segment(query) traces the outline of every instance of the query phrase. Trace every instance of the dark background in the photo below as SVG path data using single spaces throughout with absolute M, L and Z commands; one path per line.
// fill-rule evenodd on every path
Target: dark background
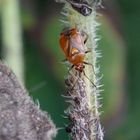
M 103 98 L 100 102 L 104 105 L 101 109 L 102 113 L 101 117 L 101 121 L 105 134 L 105 140 L 140 140 L 140 85 L 140 65 L 139 61 L 140 57 L 140 43 L 139 39 L 140 35 L 140 0 L 131 1 L 133 0 L 104 0 L 103 4 L 105 8 L 98 11 L 103 15 L 98 17 L 98 22 L 101 23 L 97 34 L 101 38 L 98 44 L 98 47 L 101 51 L 103 56 L 99 61 L 101 68 L 101 72 L 104 75 L 101 82 L 105 85 L 103 87 L 104 91 L 100 94 Z M 62 129 L 59 130 L 56 140 L 64 140 L 68 139 L 63 125 L 68 121 L 62 118 L 63 112 L 67 107 L 64 100 L 61 96 L 65 91 L 64 82 L 64 78 L 67 74 L 66 66 L 60 63 L 60 62 L 64 57 L 60 49 L 58 41 L 61 30 L 62 29 L 60 21 L 60 11 L 63 5 L 56 3 L 52 0 L 20 0 L 20 12 L 22 27 L 23 48 L 25 71 L 25 85 L 34 100 L 38 99 L 40 103 L 41 109 L 48 111 L 57 127 Z M 1 22 L 0 25 L 0 53 L 2 48 L 2 41 Z M 4 55 L 0 57 L 4 60 Z

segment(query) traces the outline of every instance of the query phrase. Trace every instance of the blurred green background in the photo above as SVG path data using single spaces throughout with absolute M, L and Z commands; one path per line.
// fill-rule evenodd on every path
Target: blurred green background
M 63 128 L 68 121 L 62 118 L 63 112 L 68 106 L 60 95 L 65 92 L 64 79 L 67 74 L 66 66 L 60 62 L 64 57 L 60 49 L 58 41 L 60 33 L 62 29 L 62 23 L 59 21 L 60 17 L 60 10 L 62 9 L 62 5 L 54 2 L 53 0 L 0 0 L 0 58 L 13 68 L 20 67 L 22 71 L 22 78 L 21 78 L 30 94 L 35 100 L 39 100 L 40 105 L 42 110 L 46 110 L 51 116 L 54 122 L 58 128 Z M 102 14 L 98 18 L 98 20 L 101 24 L 97 33 L 100 39 L 98 43 L 98 47 L 101 51 L 103 57 L 98 61 L 101 68 L 101 73 L 103 77 L 101 81 L 104 85 L 103 87 L 104 91 L 100 93 L 102 97 L 101 103 L 104 105 L 101 109 L 102 113 L 101 117 L 101 121 L 105 134 L 105 140 L 140 140 L 140 93 L 139 95 L 140 89 L 140 65 L 139 61 L 140 57 L 140 50 L 138 47 L 140 43 L 139 39 L 140 35 L 140 10 L 139 6 L 140 2 L 139 0 L 131 1 L 133 0 L 104 0 L 103 4 L 105 8 L 98 11 Z M 6 15 L 8 8 L 4 8 L 2 7 L 8 5 L 8 1 L 13 1 L 10 3 L 16 3 L 15 9 L 18 8 L 15 12 L 19 18 L 7 20 Z M 68 137 L 64 129 L 60 129 L 56 138 L 56 140 L 66 140 Z M 10 49 L 9 53 L 3 49 L 7 47 L 5 41 L 9 41 L 9 43 L 7 44 L 19 42 L 20 51 L 16 46 Z M 16 28 L 11 24 L 17 20 L 18 22 Z M 8 38 L 9 34 L 13 35 L 12 40 L 4 38 Z M 20 54 L 14 54 L 13 50 L 18 50 Z M 9 62 L 7 58 L 11 55 L 10 59 L 16 61 Z M 15 35 L 13 34 L 19 31 L 22 34 Z M 12 32 L 6 28 L 9 27 L 13 28 Z M 22 57 L 21 61 L 17 59 Z M 17 56 L 17 58 L 11 58 Z

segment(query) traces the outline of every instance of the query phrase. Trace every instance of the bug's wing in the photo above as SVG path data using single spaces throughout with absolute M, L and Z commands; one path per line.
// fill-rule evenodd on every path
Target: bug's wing
M 71 49 L 74 48 L 75 48 L 80 52 L 85 52 L 84 45 L 81 40 L 80 44 L 78 41 L 77 43 L 77 40 L 72 38 L 70 39 L 70 43 L 71 47 L 70 45 Z

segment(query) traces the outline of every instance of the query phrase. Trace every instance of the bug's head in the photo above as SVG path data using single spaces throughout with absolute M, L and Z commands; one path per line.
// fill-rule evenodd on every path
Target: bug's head
M 81 73 L 82 71 L 83 73 L 83 71 L 85 67 L 86 66 L 82 63 L 80 63 L 76 65 L 75 69 Z

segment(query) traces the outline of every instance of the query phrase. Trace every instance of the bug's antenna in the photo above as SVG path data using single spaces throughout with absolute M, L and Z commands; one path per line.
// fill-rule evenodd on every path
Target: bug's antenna
M 90 78 L 89 80 L 89 78 L 86 74 L 84 70 L 83 69 L 83 73 L 86 78 L 90 81 L 95 88 L 97 88 L 97 87 L 93 82 L 93 80 L 92 82 Z
M 84 62 L 84 64 L 91 66 L 93 70 L 94 75 L 96 75 L 94 68 L 92 64 L 87 62 Z M 90 52 L 90 51 L 89 50 L 89 52 Z M 88 53 L 88 52 L 87 51 L 87 53 Z

